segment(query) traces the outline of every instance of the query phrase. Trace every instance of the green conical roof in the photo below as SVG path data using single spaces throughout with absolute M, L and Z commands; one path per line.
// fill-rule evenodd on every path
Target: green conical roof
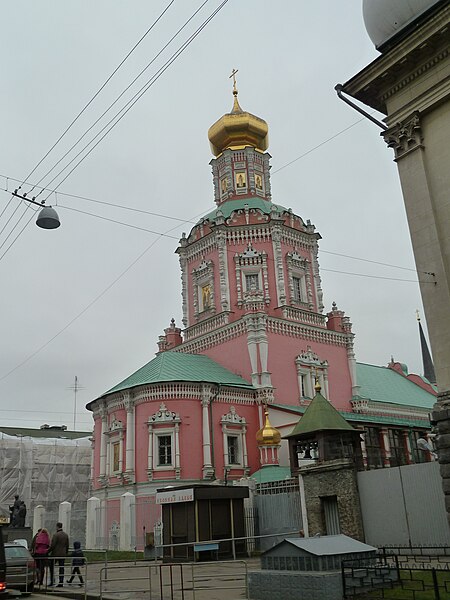
M 252 385 L 240 376 L 228 370 L 205 355 L 196 355 L 171 351 L 158 353 L 155 358 L 101 396 L 141 385 L 165 382 L 204 382 L 253 389 Z
M 329 401 L 324 398 L 320 392 L 317 392 L 307 409 L 291 433 L 284 438 L 287 438 L 322 431 L 356 431 L 333 406 Z

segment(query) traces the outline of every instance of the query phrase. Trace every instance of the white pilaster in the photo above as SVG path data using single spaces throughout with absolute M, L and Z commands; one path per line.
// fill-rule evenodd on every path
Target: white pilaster
M 92 497 L 87 500 L 86 530 L 86 549 L 94 550 L 102 546 L 99 544 L 101 519 L 100 516 L 100 499 L 96 497 Z
M 119 544 L 120 550 L 125 551 L 134 550 L 135 540 L 135 516 L 134 512 L 135 504 L 135 495 L 129 492 L 125 492 L 120 498 L 120 533 Z
M 244 468 L 248 468 L 248 458 L 247 451 L 246 436 L 247 428 L 244 426 L 242 429 L 242 440 L 243 460 L 243 464 Z
M 106 409 L 101 412 L 101 428 L 100 451 L 100 474 L 99 472 L 100 477 L 104 477 L 106 474 L 107 447 L 107 442 L 106 435 L 108 428 L 107 418 L 107 414 Z
M 202 401 L 202 434 L 203 456 L 203 477 L 206 478 L 212 472 L 211 443 L 210 434 L 209 411 L 209 398 L 203 396 Z
M 134 472 L 135 468 L 135 407 L 133 401 L 129 396 L 125 404 L 126 410 L 126 472 Z M 122 446 L 120 454 L 122 460 Z M 122 472 L 122 468 L 119 470 Z
M 58 521 L 62 523 L 64 531 L 70 536 L 71 512 L 71 502 L 65 501 L 59 504 L 58 517 Z
M 33 534 L 36 534 L 38 530 L 43 528 L 44 527 L 45 517 L 45 513 L 46 511 L 44 506 L 42 505 L 38 505 L 34 508 L 33 515 Z

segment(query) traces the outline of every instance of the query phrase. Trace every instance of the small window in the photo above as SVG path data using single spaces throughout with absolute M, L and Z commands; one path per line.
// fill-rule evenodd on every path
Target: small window
M 300 302 L 304 302 L 303 287 L 303 282 L 301 277 L 293 277 L 293 285 L 294 301 L 300 303 Z
M 258 273 L 252 273 L 250 274 L 246 274 L 245 277 L 246 292 L 253 291 L 258 291 L 259 289 L 259 277 Z
M 239 464 L 239 457 L 238 436 L 227 436 L 228 456 L 228 464 Z
M 117 472 L 119 471 L 120 457 L 120 443 L 118 442 L 113 444 L 113 463 L 112 468 L 113 466 L 113 472 Z
M 162 435 L 157 437 L 158 443 L 158 466 L 172 465 L 172 439 L 170 435 Z

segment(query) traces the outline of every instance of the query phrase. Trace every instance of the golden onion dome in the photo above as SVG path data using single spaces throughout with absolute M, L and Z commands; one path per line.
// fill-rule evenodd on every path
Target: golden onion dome
M 251 146 L 262 151 L 268 150 L 268 125 L 264 120 L 248 112 L 242 110 L 238 101 L 238 93 L 234 79 L 233 92 L 234 99 L 232 111 L 224 115 L 209 128 L 208 135 L 212 152 L 216 157 L 226 149 L 238 149 L 247 146 Z
M 266 419 L 264 427 L 257 432 L 256 436 L 257 444 L 260 446 L 270 446 L 279 445 L 281 441 L 281 435 L 279 431 L 271 425 L 269 419 L 268 412 L 266 409 L 265 414 Z

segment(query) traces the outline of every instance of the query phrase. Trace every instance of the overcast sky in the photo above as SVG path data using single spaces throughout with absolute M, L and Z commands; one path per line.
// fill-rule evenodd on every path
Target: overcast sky
M 30 210 L 13 230 L 26 206 L 2 190 L 0 195 L 0 268 L 2 285 L 0 323 L 0 422 L 5 426 L 39 427 L 42 423 L 73 425 L 75 374 L 83 388 L 78 395 L 76 429 L 91 430 L 92 419 L 83 406 L 150 360 L 157 350 L 156 341 L 172 317 L 181 322 L 180 271 L 176 254 L 177 240 L 201 214 L 210 211 L 214 204 L 207 128 L 232 107 L 230 71 L 237 67 L 239 96 L 241 107 L 265 119 L 269 125 L 273 201 L 312 221 L 322 236 L 320 261 L 326 311 L 334 300 L 351 318 L 356 336 L 357 361 L 386 366 L 391 356 L 423 374 L 415 311 L 421 303 L 396 165 L 377 128 L 339 100 L 333 90 L 378 56 L 364 28 L 360 0 L 317 0 L 313 2 L 253 0 L 231 0 L 59 188 L 61 192 L 165 215 L 173 219 L 143 214 L 57 193 L 47 200 L 58 209 L 62 225 L 58 230 L 45 231 L 30 223 L 10 246 L 29 218 Z M 0 39 L 1 71 L 0 116 L 1 120 L 0 187 L 10 190 L 19 184 L 8 178 L 24 179 L 164 9 L 170 0 L 16 1 L 3 6 L 3 25 Z M 36 184 L 144 68 L 200 5 L 202 0 L 175 0 L 157 26 L 150 32 L 84 114 L 28 180 Z M 209 0 L 197 16 L 116 105 L 120 109 L 219 5 L 219 0 Z M 172 230 L 167 238 L 78 212 L 87 212 L 156 232 Z M 73 156 L 74 152 L 41 182 L 53 189 L 68 171 L 49 182 Z M 404 270 L 338 257 L 333 252 L 412 269 Z M 112 117 L 108 117 L 86 136 L 85 143 Z

